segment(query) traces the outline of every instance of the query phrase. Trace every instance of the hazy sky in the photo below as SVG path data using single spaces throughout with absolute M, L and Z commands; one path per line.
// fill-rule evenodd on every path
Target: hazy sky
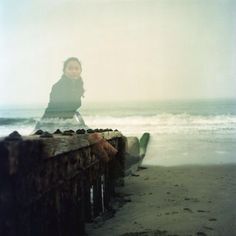
M 1 53 L 0 64 L 0 104 L 24 103 L 47 103 L 51 87 L 61 77 L 63 61 L 68 57 L 77 56 L 82 62 L 83 76 L 86 91 L 84 101 L 121 100 L 129 101 L 137 100 L 174 99 L 228 97 L 236 97 L 236 1 L 221 0 L 50 0 L 21 0 L 2 0 L 0 4 L 0 49 Z

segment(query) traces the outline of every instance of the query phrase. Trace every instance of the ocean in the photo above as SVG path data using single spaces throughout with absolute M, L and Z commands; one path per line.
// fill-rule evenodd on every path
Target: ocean
M 214 100 L 164 101 L 117 103 L 84 103 L 79 111 L 86 123 L 91 128 L 108 128 L 117 129 L 126 136 L 137 136 L 139 139 L 144 132 L 149 132 L 151 136 L 146 155 L 143 164 L 150 165 L 159 165 L 166 166 L 200 164 L 214 164 L 235 163 L 236 159 L 235 155 L 236 151 L 236 100 L 222 99 Z M 27 135 L 32 132 L 37 121 L 40 120 L 45 108 L 41 106 L 13 106 L 9 107 L 0 107 L 0 136 L 6 136 L 15 130 L 23 135 Z

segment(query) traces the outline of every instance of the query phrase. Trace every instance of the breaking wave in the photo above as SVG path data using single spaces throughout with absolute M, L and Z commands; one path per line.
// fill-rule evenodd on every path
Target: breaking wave
M 6 118 L 0 117 L 0 126 L 10 125 L 14 125 L 18 124 L 21 125 L 23 124 L 28 125 L 33 124 L 37 121 L 33 118 Z
M 112 128 L 116 128 L 122 130 L 126 130 L 132 133 L 136 131 L 143 132 L 147 131 L 153 133 L 176 133 L 185 132 L 185 133 L 210 131 L 225 132 L 236 132 L 236 115 L 223 115 L 211 116 L 191 115 L 186 113 L 178 114 L 165 113 L 151 116 L 139 116 L 117 117 L 112 117 L 108 116 L 104 117 L 96 116 L 90 116 L 84 117 L 86 121 L 90 126 L 95 127 L 99 127 L 106 128 L 104 127 Z
M 196 115 L 192 115 L 185 113 L 179 114 L 163 113 L 155 115 L 147 116 L 126 116 L 122 117 L 112 116 L 103 116 L 99 115 L 91 116 L 83 116 L 84 119 L 88 127 L 93 128 L 108 128 L 117 129 L 126 134 L 149 132 L 155 134 L 187 133 L 200 132 L 234 133 L 236 133 L 236 115 L 214 115 L 208 116 Z M 32 130 L 39 118 L 0 118 L 0 127 L 2 132 L 4 129 L 4 135 L 12 130 L 21 130 L 22 132 Z M 71 121 L 71 125 L 75 125 L 71 120 L 67 120 L 55 119 L 54 121 L 58 127 L 63 126 L 67 123 L 68 125 Z

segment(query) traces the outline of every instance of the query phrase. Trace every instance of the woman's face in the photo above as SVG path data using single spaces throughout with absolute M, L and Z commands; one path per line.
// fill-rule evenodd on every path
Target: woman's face
M 76 61 L 72 61 L 74 60 L 70 61 L 69 61 L 65 68 L 64 73 L 66 76 L 72 79 L 77 79 L 80 75 L 82 70 L 80 64 Z

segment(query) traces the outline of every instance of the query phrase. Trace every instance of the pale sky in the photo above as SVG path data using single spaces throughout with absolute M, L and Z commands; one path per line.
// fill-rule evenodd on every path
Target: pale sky
M 230 0 L 50 0 L 2 0 L 0 4 L 0 49 L 1 53 L 0 64 L 0 104 L 12 104 L 47 103 L 52 85 L 61 77 L 63 62 L 66 58 L 73 56 L 78 57 L 82 63 L 82 75 L 86 91 L 84 101 L 101 101 L 105 100 L 118 101 L 210 98 L 236 98 L 236 1 Z

